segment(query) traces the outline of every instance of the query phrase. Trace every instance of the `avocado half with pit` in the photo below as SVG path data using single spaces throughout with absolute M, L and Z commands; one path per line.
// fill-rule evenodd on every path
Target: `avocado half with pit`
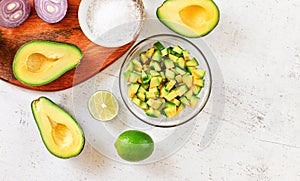
M 16 54 L 14 58 L 13 65 L 13 72 L 16 78 L 21 82 L 27 85 L 34 86 L 40 86 L 51 82 L 55 80 L 68 71 L 78 65 L 82 57 L 82 53 L 80 49 L 76 46 L 72 44 L 65 43 L 40 40 L 35 40 L 26 43 L 20 47 Z
M 175 32 L 179 34 L 184 36 L 193 38 L 198 37 L 205 36 L 215 28 L 219 21 L 219 10 L 216 4 L 211 0 L 167 0 L 157 9 L 156 14 L 158 18 L 162 23 Z
M 85 139 L 84 134 L 80 126 L 77 122 L 71 115 L 49 99 L 45 97 L 41 97 L 31 102 L 31 106 L 32 112 L 37 125 L 41 136 L 44 143 L 49 152 L 56 156 L 60 158 L 68 158 L 76 156 L 80 154 L 83 149 L 85 143 Z

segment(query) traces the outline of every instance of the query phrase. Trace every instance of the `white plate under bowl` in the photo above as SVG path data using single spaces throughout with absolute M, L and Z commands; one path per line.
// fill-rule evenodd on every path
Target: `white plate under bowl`
M 162 128 L 149 125 L 136 118 L 126 107 L 121 98 L 119 86 L 119 72 L 126 55 L 123 56 L 113 64 L 90 79 L 72 88 L 74 110 L 76 119 L 82 127 L 87 141 L 97 152 L 113 160 L 128 164 L 146 164 L 156 162 L 166 158 L 175 153 L 185 145 L 189 139 L 196 139 L 199 150 L 205 149 L 211 142 L 214 138 L 219 128 L 220 122 L 223 115 L 225 103 L 224 99 L 224 84 L 222 74 L 215 58 L 213 54 L 203 40 L 199 39 L 189 39 L 194 43 L 203 51 L 210 65 L 212 73 L 212 92 L 210 100 L 201 113 L 192 120 L 180 126 L 168 128 Z M 139 162 L 129 162 L 122 159 L 117 153 L 114 144 L 120 134 L 125 131 L 134 129 L 140 130 L 149 134 L 154 139 L 154 150 L 152 155 L 146 159 Z M 88 101 L 91 95 L 98 90 L 106 90 L 112 92 L 119 102 L 119 114 L 113 120 L 106 122 L 96 121 L 90 114 L 88 108 Z M 173 33 L 156 20 L 145 20 L 145 26 L 142 30 L 137 42 L 145 38 L 156 34 L 165 33 Z M 192 133 L 195 138 L 191 138 Z M 74 80 L 76 81 L 76 72 Z

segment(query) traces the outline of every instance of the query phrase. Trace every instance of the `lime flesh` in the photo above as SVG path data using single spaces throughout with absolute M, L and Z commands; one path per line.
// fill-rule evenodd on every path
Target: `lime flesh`
M 114 118 L 118 113 L 118 111 L 119 107 L 118 102 L 112 93 L 107 91 L 97 91 L 91 96 L 88 102 L 88 107 L 91 115 L 96 119 L 102 121 L 108 121 Z

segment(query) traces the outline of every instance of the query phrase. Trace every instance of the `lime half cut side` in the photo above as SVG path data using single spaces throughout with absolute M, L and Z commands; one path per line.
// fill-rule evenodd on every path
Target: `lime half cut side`
M 118 102 L 114 95 L 111 92 L 105 91 L 100 90 L 100 91 L 95 92 L 90 98 L 88 102 L 88 108 L 90 113 L 94 119 L 102 121 L 107 121 L 111 120 L 118 114 L 119 106 Z

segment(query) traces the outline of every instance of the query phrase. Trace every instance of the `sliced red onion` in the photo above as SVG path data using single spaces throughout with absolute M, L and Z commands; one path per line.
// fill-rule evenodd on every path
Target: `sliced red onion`
M 38 16 L 43 20 L 49 23 L 56 23 L 62 20 L 66 14 L 68 7 L 68 1 L 66 0 L 34 0 L 35 5 L 35 9 L 37 13 Z
M 31 10 L 29 0 L 0 0 L 0 26 L 2 26 L 8 28 L 12 28 L 16 27 L 20 25 L 29 17 Z

